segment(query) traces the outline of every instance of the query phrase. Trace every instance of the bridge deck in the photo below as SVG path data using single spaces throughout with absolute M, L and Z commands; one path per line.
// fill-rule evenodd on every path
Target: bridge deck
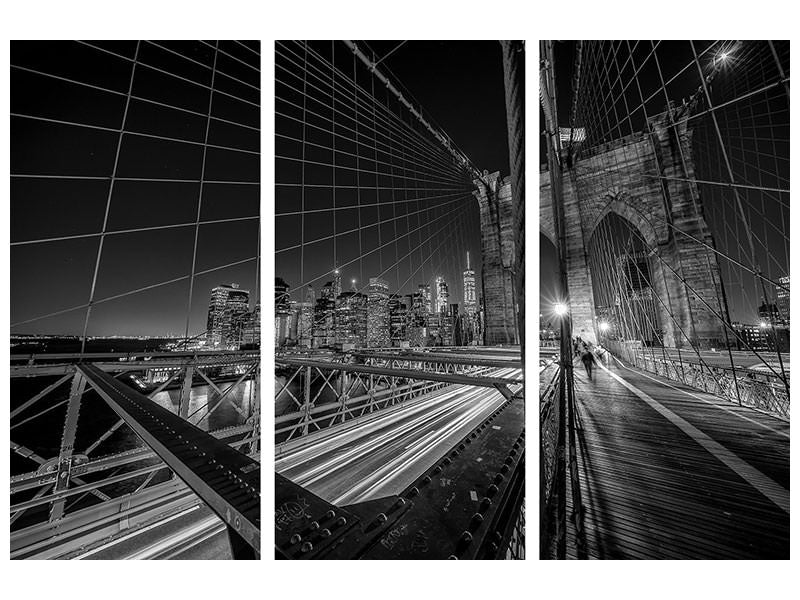
M 578 362 L 575 368 L 576 403 L 578 414 L 577 438 L 582 499 L 585 509 L 586 550 L 589 558 L 692 559 L 728 558 L 741 559 L 789 558 L 789 423 L 727 403 L 707 394 L 614 364 L 607 369 L 597 368 L 591 382 Z M 570 523 L 568 556 L 577 558 L 574 526 Z M 569 498 L 568 515 L 573 509 Z

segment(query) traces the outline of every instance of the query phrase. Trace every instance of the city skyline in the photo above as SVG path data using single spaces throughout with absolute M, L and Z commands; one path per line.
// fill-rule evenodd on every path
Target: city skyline
M 449 300 L 447 304 L 454 303 L 461 306 L 465 305 L 465 296 L 464 277 L 467 272 L 471 273 L 474 298 L 475 303 L 479 306 L 481 295 L 480 284 L 475 282 L 474 270 L 466 267 L 461 273 L 461 278 L 451 280 L 441 275 L 434 275 L 430 282 L 416 281 L 406 283 L 402 288 L 410 291 L 400 294 L 404 296 L 420 292 L 420 286 L 427 286 L 435 291 L 431 294 L 432 305 L 435 306 L 436 298 L 436 281 L 441 278 L 446 282 Z M 361 286 L 358 279 L 353 277 L 348 278 L 345 272 L 337 269 L 332 275 L 331 279 L 316 287 L 308 283 L 303 289 L 295 286 L 284 276 L 276 271 L 275 277 L 285 281 L 288 285 L 288 297 L 294 301 L 302 301 L 305 297 L 309 288 L 313 288 L 316 292 L 331 283 L 335 289 L 337 278 L 350 283 L 350 288 L 339 288 L 343 291 L 351 291 L 354 281 L 356 286 L 356 291 L 362 294 L 369 291 L 369 280 L 375 278 L 377 275 L 370 275 L 366 277 L 367 283 Z M 392 294 L 399 294 L 401 290 L 393 290 Z M 470 265 L 468 257 L 464 264 Z M 386 280 L 389 285 L 391 290 L 391 281 Z M 460 285 L 453 285 L 456 281 Z M 341 294 L 334 294 L 335 298 Z
M 412 342 L 416 345 L 460 345 L 468 343 L 481 343 L 482 308 L 474 289 L 474 276 L 467 253 L 467 268 L 462 272 L 464 290 L 470 290 L 463 296 L 473 298 L 470 302 L 452 302 L 447 281 L 441 276 L 437 276 L 432 294 L 430 284 L 418 283 L 416 291 L 403 294 L 391 290 L 390 282 L 380 277 L 370 277 L 366 291 L 357 287 L 355 279 L 351 279 L 351 288 L 343 291 L 341 283 L 343 275 L 338 269 L 334 271 L 334 277 L 317 290 L 310 284 L 304 288 L 302 301 L 292 298 L 291 285 L 280 275 L 275 276 L 275 347 L 290 345 L 308 348 L 329 348 L 341 343 L 358 347 L 390 347 Z
M 414 292 L 421 281 L 433 286 L 438 275 L 460 288 L 465 251 L 476 257 L 482 255 L 478 202 L 474 195 L 473 174 L 456 164 L 443 148 L 424 141 L 423 126 L 408 118 L 407 109 L 384 91 L 373 94 L 369 71 L 364 65 L 353 63 L 353 52 L 341 41 L 276 42 L 276 187 L 275 272 L 291 284 L 292 299 L 301 300 L 307 283 L 319 288 L 340 270 L 347 290 L 354 278 L 363 293 L 371 276 L 384 277 L 398 293 Z M 423 118 L 447 131 L 452 143 L 480 170 L 509 172 L 501 48 L 497 42 L 457 42 L 411 41 L 381 62 L 381 67 L 415 104 L 425 106 Z M 378 56 L 388 54 L 399 42 L 386 41 L 355 41 L 354 45 Z M 313 123 L 302 127 L 303 91 L 311 96 L 304 110 Z M 473 86 L 475 68 L 484 73 L 486 86 Z M 304 59 L 310 66 L 305 84 L 297 67 Z M 331 62 L 334 66 L 334 80 L 321 75 Z M 473 266 L 479 279 L 481 275 L 480 260 Z M 458 100 L 467 94 L 469 103 Z

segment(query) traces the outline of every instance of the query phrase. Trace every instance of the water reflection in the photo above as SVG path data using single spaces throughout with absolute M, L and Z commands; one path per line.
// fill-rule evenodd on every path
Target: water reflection
M 215 389 L 208 385 L 193 387 L 190 394 L 189 407 L 189 421 L 205 431 L 212 431 L 223 428 L 243 424 L 251 413 L 251 408 L 254 402 L 255 385 L 251 379 L 237 385 L 220 401 L 221 396 Z M 160 392 L 153 397 L 153 401 L 173 412 L 178 413 L 181 389 L 175 389 Z M 219 384 L 220 390 L 225 393 L 233 382 Z

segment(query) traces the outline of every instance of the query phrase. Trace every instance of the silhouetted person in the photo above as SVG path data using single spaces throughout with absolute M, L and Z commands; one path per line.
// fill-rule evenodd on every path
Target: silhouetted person
M 587 349 L 589 348 L 585 348 L 581 356 L 581 360 L 583 363 L 586 370 L 588 376 L 591 381 L 592 379 L 592 370 L 593 366 L 596 362 L 592 353 Z

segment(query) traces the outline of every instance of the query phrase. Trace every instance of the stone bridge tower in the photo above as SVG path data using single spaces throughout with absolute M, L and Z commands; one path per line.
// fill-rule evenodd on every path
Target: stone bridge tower
M 485 311 L 484 334 L 484 344 L 489 345 L 520 344 L 515 272 L 516 266 L 516 240 L 514 230 L 511 176 L 501 179 L 499 172 L 490 173 L 484 172 L 483 178 L 474 180 L 477 189 L 474 194 L 478 201 L 480 213 L 482 256 L 482 288 Z
M 715 255 L 688 235 L 713 248 L 713 241 L 703 214 L 699 191 L 694 181 L 694 164 L 691 147 L 692 132 L 684 121 L 678 126 L 668 126 L 674 116 L 670 111 L 649 119 L 647 132 L 631 135 L 590 150 L 562 174 L 568 281 L 574 334 L 593 341 L 597 340 L 593 285 L 588 258 L 593 234 L 603 219 L 612 212 L 627 220 L 647 244 L 653 291 L 665 303 L 655 302 L 665 345 L 673 347 L 697 346 L 702 347 L 718 347 L 725 344 L 724 326 L 716 314 L 727 314 L 721 303 L 720 271 Z M 550 178 L 549 172 L 540 173 L 540 231 L 555 244 Z

